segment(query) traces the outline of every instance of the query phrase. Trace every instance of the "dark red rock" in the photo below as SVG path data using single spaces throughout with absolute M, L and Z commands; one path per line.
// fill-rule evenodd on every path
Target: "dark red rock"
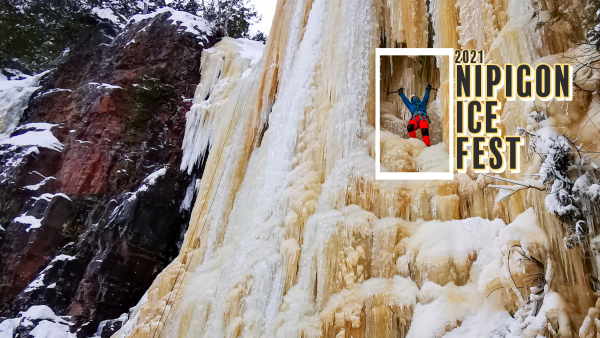
M 71 315 L 82 336 L 92 335 L 99 322 L 118 317 L 136 304 L 159 272 L 175 257 L 189 219 L 189 212 L 179 210 L 188 185 L 195 177 L 201 177 L 202 165 L 192 177 L 178 170 L 182 155 L 181 146 L 185 129 L 185 116 L 200 78 L 200 56 L 204 47 L 210 47 L 217 39 L 210 37 L 201 44 L 196 36 L 184 32 L 168 20 L 170 13 L 164 13 L 153 18 L 129 25 L 120 32 L 106 23 L 100 24 L 81 45 L 58 64 L 56 68 L 44 81 L 42 90 L 32 99 L 21 122 L 45 122 L 57 124 L 51 131 L 64 145 L 63 152 L 45 151 L 27 160 L 23 166 L 16 168 L 2 187 L 20 194 L 0 194 L 0 226 L 6 227 L 0 258 L 0 316 L 13 316 L 34 304 L 45 304 L 61 315 Z M 58 208 L 67 212 L 64 224 L 44 227 L 44 236 L 25 232 L 23 227 L 11 221 L 19 214 L 33 212 L 33 206 L 26 200 L 45 192 L 67 194 L 72 201 L 71 206 Z M 37 192 L 23 192 L 23 185 L 38 183 L 40 179 L 31 172 L 42 169 L 44 176 L 55 176 L 55 180 Z M 147 176 L 161 168 L 168 168 L 165 174 L 144 192 L 138 192 L 135 199 L 129 200 Z M 56 286 L 22 292 L 35 277 L 45 285 Z M 66 251 L 73 259 L 49 264 L 55 256 Z M 112 324 L 107 327 L 105 336 L 119 325 Z M 6 162 L 0 157 L 0 172 Z M 36 246 L 27 244 L 33 240 Z
M 86 195 L 114 193 L 133 188 L 144 177 L 143 157 L 152 151 L 152 146 L 164 145 L 170 148 L 162 152 L 160 160 L 170 163 L 179 162 L 182 137 L 185 127 L 184 113 L 189 109 L 189 102 L 181 98 L 191 98 L 199 81 L 200 54 L 203 47 L 192 33 L 183 33 L 167 19 L 171 13 L 164 13 L 152 19 L 130 25 L 112 41 L 104 35 L 94 39 L 58 67 L 46 85 L 45 92 L 34 99 L 27 113 L 29 121 L 43 121 L 62 125 L 57 136 L 65 146 L 60 167 L 56 175 L 58 189 L 70 195 Z M 115 174 L 115 168 L 126 169 L 130 175 Z M 148 131 L 157 131 L 156 135 L 148 135 Z M 163 126 L 169 126 L 169 130 L 165 132 Z
M 52 260 L 35 279 L 41 283 L 42 287 L 28 289 L 26 292 L 21 292 L 17 298 L 13 301 L 12 307 L 16 309 L 26 309 L 33 305 L 42 305 L 51 304 L 56 312 L 65 313 L 69 310 L 70 300 L 74 295 L 88 262 L 78 257 L 72 256 L 74 246 L 73 242 L 66 244 L 59 252 L 59 255 Z
M 171 168 L 147 190 L 138 192 L 132 197 L 132 193 L 124 193 L 112 200 L 94 220 L 96 230 L 90 233 L 90 238 L 80 244 L 92 244 L 94 254 L 86 269 L 68 314 L 99 322 L 107 318 L 116 318 L 127 308 L 139 300 L 155 277 L 177 252 L 177 247 L 173 244 L 178 242 L 182 229 L 180 224 L 188 220 L 178 210 L 183 197 L 177 183 L 172 180 L 180 176 L 177 169 Z M 99 247 L 94 247 L 96 243 L 100 243 Z
M 69 232 L 75 211 L 75 207 L 71 200 L 59 194 L 55 195 L 48 194 L 36 199 L 30 199 L 23 208 L 27 210 L 25 215 L 40 220 L 41 226 L 34 228 L 29 224 L 17 221 L 13 221 L 7 229 L 5 241 L 0 252 L 0 272 L 0 303 L 7 304 L 14 296 L 22 291 L 38 274 L 43 267 L 47 265 L 57 252 L 57 248 L 61 247 L 69 242 Z

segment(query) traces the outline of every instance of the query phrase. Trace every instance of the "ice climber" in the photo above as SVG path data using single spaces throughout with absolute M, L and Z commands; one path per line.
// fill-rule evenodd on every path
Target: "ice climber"
M 429 128 L 429 120 L 427 114 L 426 108 L 429 98 L 430 91 L 432 86 L 427 82 L 425 94 L 422 101 L 415 95 L 412 95 L 410 101 L 407 98 L 403 92 L 405 87 L 401 87 L 398 92 L 404 103 L 412 114 L 412 117 L 407 127 L 410 138 L 416 138 L 416 130 L 420 128 L 421 130 L 423 142 L 428 146 L 430 146 L 430 140 L 428 128 Z

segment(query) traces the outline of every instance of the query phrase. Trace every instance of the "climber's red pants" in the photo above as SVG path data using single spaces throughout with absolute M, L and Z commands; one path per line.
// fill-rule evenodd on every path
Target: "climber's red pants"
M 430 146 L 430 141 L 428 128 L 429 126 L 427 119 L 421 116 L 414 116 L 408 123 L 408 127 L 407 125 L 409 136 L 412 138 L 416 138 L 416 130 L 420 128 L 422 133 L 423 142 L 428 146 Z

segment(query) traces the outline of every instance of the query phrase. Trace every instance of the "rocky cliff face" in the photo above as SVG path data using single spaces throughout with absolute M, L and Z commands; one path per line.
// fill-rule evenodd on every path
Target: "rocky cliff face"
M 407 182 L 375 180 L 373 166 L 375 154 L 375 47 L 427 47 L 432 37 L 434 47 L 485 50 L 488 60 L 497 63 L 565 63 L 562 58 L 595 52 L 582 50 L 577 42 L 584 39 L 580 26 L 592 4 L 586 1 L 392 0 L 279 0 L 266 50 L 254 72 L 232 66 L 243 62 L 241 55 L 223 53 L 223 58 L 205 51 L 202 74 L 225 74 L 209 90 L 196 92 L 198 130 L 209 130 L 213 149 L 208 157 L 205 174 L 215 180 L 201 180 L 200 191 L 180 254 L 156 279 L 116 337 L 282 337 L 554 337 L 597 336 L 595 298 L 584 259 L 585 247 L 566 247 L 566 228 L 545 204 L 559 193 L 521 190 L 504 200 L 493 185 L 495 181 L 472 173 L 457 175 L 454 181 Z M 519 127 L 536 132 L 541 129 L 538 107 L 544 107 L 546 140 L 566 126 L 572 126 L 574 139 L 597 115 L 598 69 L 589 69 L 576 80 L 597 94 L 576 94 L 572 103 L 502 100 L 501 126 L 511 136 Z M 443 140 L 449 139 L 449 92 L 448 60 L 440 59 L 439 105 Z M 526 173 L 536 175 L 544 165 L 522 152 L 522 174 L 505 176 L 520 181 Z M 587 149 L 598 149 L 591 132 L 589 140 L 580 140 Z M 255 74 L 245 90 L 239 73 Z M 221 41 L 213 50 L 233 50 L 230 41 Z M 425 159 L 435 161 L 434 153 Z M 232 107 L 239 100 L 241 108 Z
M 178 252 L 178 247 L 189 220 L 189 209 L 197 179 L 201 178 L 203 163 L 196 165 L 190 176 L 180 170 L 186 113 L 200 78 L 200 53 L 217 41 L 210 33 L 210 27 L 201 19 L 168 9 L 151 15 L 134 16 L 122 31 L 108 23 L 99 24 L 87 39 L 60 60 L 56 68 L 47 74 L 22 115 L 20 126 L 0 146 L 0 316 L 11 317 L 37 303 L 49 305 L 56 314 L 73 316 L 81 337 L 93 335 L 100 321 L 119 317 L 137 302 L 156 276 Z

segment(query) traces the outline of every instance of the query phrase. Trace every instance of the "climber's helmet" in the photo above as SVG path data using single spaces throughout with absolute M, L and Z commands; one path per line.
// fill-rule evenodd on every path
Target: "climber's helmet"
M 412 95 L 411 98 L 411 103 L 415 105 L 416 105 L 420 104 L 420 100 L 416 95 Z

